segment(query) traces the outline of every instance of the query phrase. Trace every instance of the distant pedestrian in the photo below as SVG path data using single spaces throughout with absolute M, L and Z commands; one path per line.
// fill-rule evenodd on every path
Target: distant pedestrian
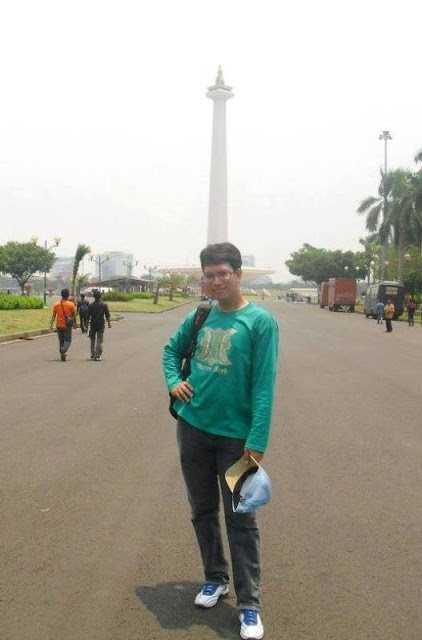
M 415 301 L 411 297 L 407 304 L 408 319 L 408 323 L 409 327 L 414 325 L 414 317 L 417 306 Z
M 111 322 L 109 309 L 107 304 L 102 301 L 101 296 L 101 291 L 97 290 L 93 291 L 94 298 L 94 302 L 89 305 L 88 318 L 89 316 L 89 334 L 91 342 L 91 359 L 97 361 L 101 361 L 103 350 L 103 343 L 105 326 L 105 322 L 107 319 L 108 327 L 111 328 Z
M 64 288 L 61 292 L 61 300 L 54 305 L 50 326 L 52 330 L 55 322 L 59 341 L 59 348 L 62 362 L 66 360 L 66 356 L 72 340 L 72 329 L 76 327 L 76 309 L 74 303 L 69 300 L 69 290 Z
M 79 300 L 77 304 L 77 312 L 79 316 L 80 326 L 82 333 L 87 333 L 88 329 L 89 313 L 89 304 L 85 296 L 85 294 L 81 294 Z
M 395 313 L 395 307 L 391 300 L 388 300 L 387 304 L 385 306 L 384 310 L 384 314 L 386 325 L 386 332 L 392 332 L 392 321 L 394 317 Z
M 384 314 L 384 303 L 380 301 L 376 303 L 377 320 L 377 324 L 383 324 Z

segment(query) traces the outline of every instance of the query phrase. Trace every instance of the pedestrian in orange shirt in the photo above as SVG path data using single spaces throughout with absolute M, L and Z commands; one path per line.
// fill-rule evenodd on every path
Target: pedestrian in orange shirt
M 56 330 L 58 335 L 61 360 L 65 362 L 67 352 L 70 346 L 72 338 L 72 329 L 76 327 L 76 308 L 74 303 L 69 300 L 69 290 L 64 288 L 61 292 L 61 300 L 53 306 L 53 312 L 50 324 L 52 330 L 55 322 L 56 322 Z

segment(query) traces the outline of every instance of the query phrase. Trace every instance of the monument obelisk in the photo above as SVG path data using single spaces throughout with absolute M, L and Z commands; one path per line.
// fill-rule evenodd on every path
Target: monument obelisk
M 215 84 L 209 87 L 206 95 L 213 101 L 213 120 L 212 143 L 209 199 L 208 229 L 207 244 L 219 243 L 228 241 L 227 185 L 227 160 L 226 137 L 226 101 L 234 96 L 233 89 L 225 84 L 221 66 L 219 66 Z

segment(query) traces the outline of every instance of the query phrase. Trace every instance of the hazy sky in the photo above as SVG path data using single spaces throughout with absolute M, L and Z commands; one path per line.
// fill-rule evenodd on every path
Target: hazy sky
M 88 243 L 93 251 L 128 250 L 143 264 L 193 264 L 206 239 L 212 112 L 212 102 L 205 98 L 206 87 L 214 82 L 218 64 L 222 64 L 226 82 L 234 87 L 235 98 L 228 103 L 228 148 L 230 239 L 245 253 L 254 253 L 259 265 L 276 268 L 278 277 L 289 278 L 283 261 L 305 241 L 330 248 L 356 249 L 365 224 L 355 211 L 360 199 L 376 191 L 384 151 L 378 136 L 382 129 L 390 129 L 394 138 L 389 155 L 391 166 L 412 166 L 414 153 L 422 146 L 422 101 L 420 51 L 422 3 L 415 1 L 304 1 L 192 0 L 38 1 L 3 0 L 0 6 L 0 206 L 1 214 L 0 241 L 63 237 L 59 255 L 72 255 L 78 242 Z

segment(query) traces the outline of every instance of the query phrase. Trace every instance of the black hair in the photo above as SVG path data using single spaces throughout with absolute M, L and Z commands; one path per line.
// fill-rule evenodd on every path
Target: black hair
M 97 289 L 98 290 L 94 290 L 93 293 L 94 299 L 96 299 L 96 300 L 101 298 L 102 293 L 101 291 Z
M 63 290 L 62 288 L 61 294 L 62 298 L 66 299 L 69 298 L 70 292 L 68 288 L 64 288 Z
M 224 263 L 230 264 L 234 271 L 240 270 L 242 265 L 242 259 L 241 254 L 238 248 L 232 244 L 224 241 L 223 243 L 211 244 L 203 249 L 200 254 L 200 258 L 202 270 L 207 266 L 214 265 L 218 265 Z

